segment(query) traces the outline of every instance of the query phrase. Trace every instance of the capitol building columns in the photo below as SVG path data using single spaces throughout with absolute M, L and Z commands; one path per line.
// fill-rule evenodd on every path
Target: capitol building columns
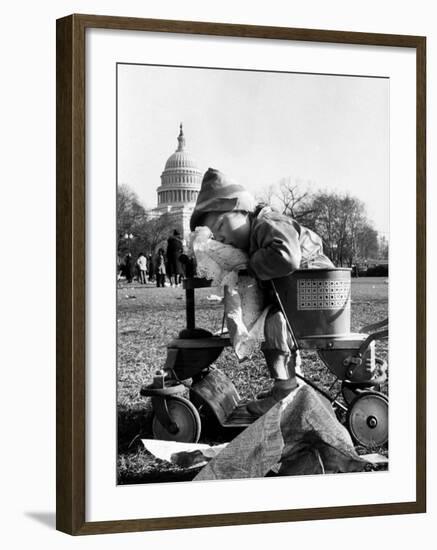
M 198 189 L 194 190 L 190 188 L 191 189 L 182 189 L 166 191 L 167 190 L 160 190 L 158 193 L 158 205 L 168 205 L 173 206 L 177 204 L 181 204 L 186 205 L 190 203 L 195 203 L 197 199 Z

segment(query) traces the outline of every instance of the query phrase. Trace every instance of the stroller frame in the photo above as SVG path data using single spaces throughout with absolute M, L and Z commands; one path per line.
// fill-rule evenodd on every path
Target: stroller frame
M 186 295 L 186 315 L 187 325 L 167 347 L 167 358 L 164 366 L 156 372 L 152 383 L 144 385 L 140 391 L 141 396 L 151 398 L 153 410 L 152 430 L 155 438 L 175 441 L 198 442 L 203 424 L 199 413 L 208 411 L 223 428 L 245 428 L 258 418 L 250 414 L 231 380 L 219 369 L 211 366 L 225 347 L 232 345 L 228 336 L 216 336 L 195 326 L 195 288 L 210 287 L 212 281 L 196 278 L 189 270 L 183 282 Z M 374 341 L 388 337 L 388 319 L 362 327 L 358 333 L 334 334 L 297 337 L 273 280 L 272 289 L 285 319 L 295 349 L 316 351 L 329 370 L 336 378 L 331 389 L 338 380 L 342 381 L 341 389 L 334 395 L 321 388 L 307 377 L 296 375 L 303 381 L 329 400 L 339 416 L 346 417 L 345 423 L 355 443 L 370 448 L 377 448 L 386 444 L 388 437 L 388 397 L 379 392 L 378 381 L 371 378 L 377 362 L 383 369 L 385 362 L 375 356 Z M 181 396 L 189 390 L 189 399 Z M 338 399 L 342 393 L 344 404 Z

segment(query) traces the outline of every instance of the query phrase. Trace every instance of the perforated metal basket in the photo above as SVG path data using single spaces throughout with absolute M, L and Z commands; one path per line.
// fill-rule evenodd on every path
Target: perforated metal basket
M 276 289 L 282 302 L 289 321 L 297 337 L 303 337 L 323 335 L 333 335 L 348 334 L 350 330 L 351 276 L 351 270 L 347 268 L 329 268 L 327 269 L 304 269 L 295 271 L 292 275 L 274 281 Z

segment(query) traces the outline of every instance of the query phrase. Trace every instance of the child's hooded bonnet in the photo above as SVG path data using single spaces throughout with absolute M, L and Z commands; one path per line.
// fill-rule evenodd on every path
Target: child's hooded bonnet
M 244 186 L 236 182 L 221 172 L 215 169 L 209 168 L 204 175 L 197 201 L 190 220 L 190 228 L 192 232 L 197 227 L 199 219 L 204 215 L 210 212 L 223 212 L 238 211 L 253 212 L 256 206 L 256 202 L 253 196 L 247 190 Z

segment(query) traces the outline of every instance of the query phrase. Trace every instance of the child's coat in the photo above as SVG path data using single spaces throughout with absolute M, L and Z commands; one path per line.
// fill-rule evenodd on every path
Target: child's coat
M 323 253 L 323 246 L 321 238 L 311 230 L 302 226 L 291 218 L 274 211 L 267 206 L 255 211 L 252 221 L 250 238 L 249 259 L 249 269 L 255 274 L 257 278 L 264 281 L 285 276 L 300 268 L 323 268 L 334 267 L 331 261 Z

